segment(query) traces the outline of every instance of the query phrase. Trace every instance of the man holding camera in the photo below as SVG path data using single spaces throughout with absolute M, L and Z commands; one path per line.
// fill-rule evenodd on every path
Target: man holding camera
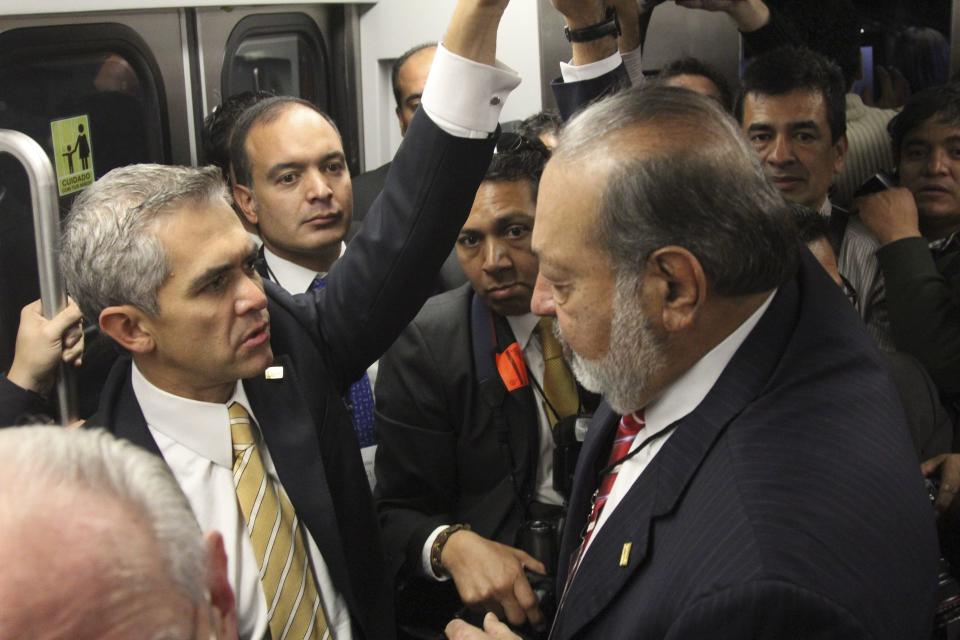
M 512 141 L 519 149 L 497 152 L 480 187 L 469 217 L 457 239 L 456 254 L 470 283 L 431 299 L 382 360 L 378 380 L 376 426 L 379 445 L 376 463 L 378 509 L 388 553 L 403 561 L 398 611 L 415 615 L 400 622 L 409 631 L 426 627 L 438 632 L 464 605 L 495 610 L 515 624 L 541 625 L 545 618 L 524 569 L 552 574 L 564 497 L 553 481 L 554 429 L 564 429 L 579 412 L 581 404 L 577 386 L 554 337 L 552 319 L 541 321 L 529 311 L 538 262 L 530 249 L 538 184 L 548 153 L 542 145 L 519 138 Z
M 401 630 L 409 637 L 435 637 L 452 616 L 468 608 L 495 611 L 516 626 L 544 627 L 549 618 L 564 505 L 579 446 L 576 435 L 577 417 L 592 409 L 597 399 L 579 390 L 554 335 L 552 319 L 540 320 L 529 311 L 539 265 L 530 247 L 539 178 L 549 153 L 538 141 L 504 136 L 477 194 L 470 215 L 457 240 L 456 253 L 470 284 L 433 298 L 381 360 L 377 386 L 377 503 L 385 546 L 399 574 L 398 597 Z M 555 3 L 573 34 L 573 61 L 563 69 L 564 79 L 582 81 L 553 88 L 565 114 L 618 85 L 623 78 L 614 28 L 578 43 L 576 29 L 605 19 L 603 3 L 578 1 Z
M 886 308 L 892 338 L 897 348 L 914 356 L 925 366 L 942 394 L 955 404 L 960 395 L 960 252 L 960 113 L 960 88 L 955 84 L 929 89 L 912 96 L 889 127 L 899 174 L 899 186 L 863 198 L 859 203 L 860 217 L 880 246 L 863 267 L 862 274 L 875 274 L 882 283 L 882 295 L 874 298 L 873 305 Z M 859 283 L 854 277 L 848 276 L 856 287 Z

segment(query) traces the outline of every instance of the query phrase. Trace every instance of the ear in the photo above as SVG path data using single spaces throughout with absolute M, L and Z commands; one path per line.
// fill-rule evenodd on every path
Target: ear
M 207 587 L 210 598 L 212 612 L 213 624 L 217 638 L 238 638 L 238 628 L 235 596 L 229 581 L 227 569 L 227 557 L 222 536 L 218 531 L 211 531 L 204 534 L 204 545 L 207 579 Z
M 120 346 L 133 353 L 148 353 L 156 349 L 156 344 L 148 325 L 145 321 L 147 317 L 141 310 L 131 305 L 120 305 L 104 308 L 99 317 L 99 323 L 101 330 L 115 340 Z
M 694 324 L 707 292 L 707 283 L 704 271 L 698 259 L 687 249 L 676 246 L 667 246 L 657 250 L 648 258 L 644 276 L 644 297 L 653 296 L 646 301 L 653 304 L 652 309 L 659 314 L 663 329 L 669 333 L 687 330 Z
M 845 133 L 834 144 L 835 153 L 834 166 L 834 174 L 837 175 L 843 171 L 845 164 L 845 159 L 849 146 L 848 139 Z
M 398 119 L 399 126 L 401 131 L 401 137 L 405 136 L 406 131 L 407 127 L 404 121 L 401 106 L 396 106 L 395 109 L 395 113 Z
M 254 205 L 254 195 L 252 190 L 247 186 L 234 183 L 232 187 L 234 200 L 245 218 L 251 225 L 258 225 L 258 219 Z

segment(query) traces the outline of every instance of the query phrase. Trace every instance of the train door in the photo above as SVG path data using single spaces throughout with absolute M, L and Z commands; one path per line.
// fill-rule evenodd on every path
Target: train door
M 0 128 L 23 132 L 39 144 L 55 168 L 57 202 L 62 216 L 80 191 L 112 168 L 136 162 L 189 162 L 187 137 L 172 136 L 170 132 L 184 130 L 182 102 L 186 93 L 181 47 L 169 44 L 181 42 L 181 21 L 177 9 L 155 11 L 11 17 L 0 18 Z M 0 371 L 8 369 L 12 359 L 20 308 L 40 295 L 28 180 L 23 168 L 8 154 L 0 157 Z M 82 379 L 101 379 L 115 354 L 109 342 L 90 334 Z M 91 414 L 94 406 L 82 406 L 81 415 Z M 80 398 L 95 398 L 81 389 Z

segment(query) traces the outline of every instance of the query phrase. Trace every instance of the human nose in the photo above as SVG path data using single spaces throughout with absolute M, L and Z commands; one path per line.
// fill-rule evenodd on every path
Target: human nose
M 531 300 L 531 309 L 533 313 L 539 316 L 548 316 L 555 317 L 556 313 L 556 307 L 553 299 L 551 286 L 548 280 L 543 276 L 538 274 Z
M 267 299 L 263 287 L 262 281 L 258 275 L 254 274 L 253 276 L 244 276 L 238 296 L 235 302 L 235 306 L 237 315 L 244 315 L 253 311 L 260 311 L 266 308 L 267 304 Z
M 789 137 L 785 136 L 775 136 L 772 141 L 769 152 L 766 158 L 768 162 L 778 165 L 784 165 L 792 163 L 795 158 Z
M 500 242 L 488 240 L 483 247 L 484 257 L 482 268 L 486 273 L 493 273 L 508 269 L 512 266 L 508 253 Z
M 928 175 L 941 175 L 947 172 L 947 155 L 944 149 L 935 149 L 930 155 L 926 168 Z
M 324 200 L 332 197 L 333 191 L 322 172 L 318 171 L 311 171 L 308 186 L 307 198 L 310 200 Z

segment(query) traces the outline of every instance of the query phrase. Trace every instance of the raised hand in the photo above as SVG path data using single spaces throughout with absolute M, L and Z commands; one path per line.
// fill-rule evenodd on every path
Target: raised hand
M 76 366 L 80 365 L 84 346 L 82 329 L 80 325 L 81 311 L 71 299 L 65 308 L 49 321 L 41 314 L 41 302 L 37 300 L 22 309 L 15 349 L 14 359 L 7 378 L 22 388 L 43 394 L 51 388 L 56 378 L 57 366 L 60 360 Z

